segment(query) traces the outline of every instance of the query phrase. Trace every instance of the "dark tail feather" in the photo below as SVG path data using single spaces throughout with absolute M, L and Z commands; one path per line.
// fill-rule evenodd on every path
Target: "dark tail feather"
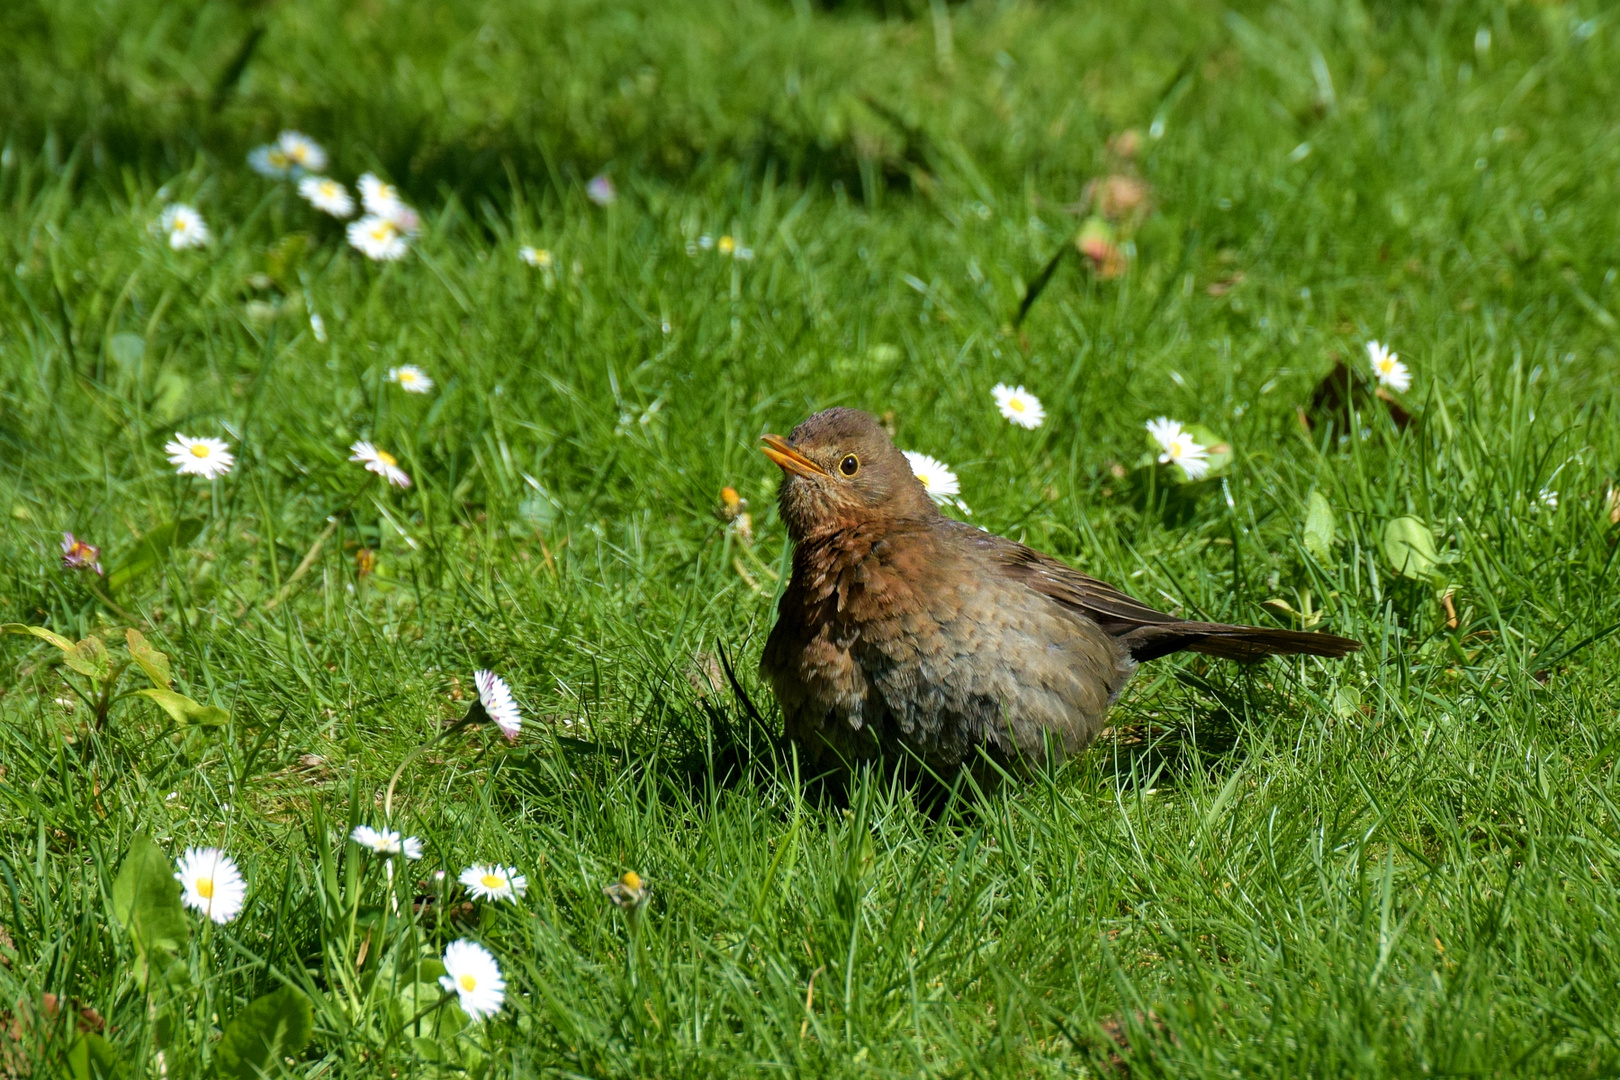
M 1362 648 L 1358 641 L 1323 633 L 1193 622 L 1182 622 L 1141 626 L 1120 637 L 1134 661 L 1143 662 L 1185 650 L 1238 661 L 1252 662 L 1273 654 L 1302 654 L 1330 658 L 1341 658 Z

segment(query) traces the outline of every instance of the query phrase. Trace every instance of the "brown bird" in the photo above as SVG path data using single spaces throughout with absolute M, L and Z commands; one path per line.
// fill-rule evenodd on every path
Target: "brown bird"
M 1343 657 L 1360 643 L 1332 635 L 1184 620 L 1148 607 L 1114 587 L 1027 547 L 942 515 L 876 419 L 861 411 L 836 407 L 816 414 L 795 428 L 789 439 L 765 434 L 763 452 L 784 471 L 778 502 L 795 548 L 793 570 L 760 664 L 783 708 L 786 732 L 815 764 L 834 770 L 884 754 L 914 758 L 938 773 L 977 763 L 980 751 L 1009 769 L 1080 752 L 1092 741 L 1138 663 L 1183 650 L 1248 662 L 1275 653 Z

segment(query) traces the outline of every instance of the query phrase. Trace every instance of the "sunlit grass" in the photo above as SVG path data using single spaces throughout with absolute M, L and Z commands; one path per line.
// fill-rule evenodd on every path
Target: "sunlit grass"
M 314 1039 L 288 1068 L 295 1075 L 719 1075 L 751 1070 L 840 1075 L 1071 1075 L 1127 1058 L 1133 1075 L 1609 1074 L 1620 1061 L 1616 791 L 1616 275 L 1615 26 L 1576 5 L 1447 8 L 1442 12 L 1175 9 L 1168 16 L 1014 5 L 955 5 L 948 54 L 932 11 L 911 22 L 787 5 L 739 5 L 736 22 L 622 13 L 596 45 L 556 46 L 513 5 L 408 9 L 359 44 L 319 33 L 324 5 L 279 5 L 257 59 L 217 111 L 200 112 L 243 29 L 223 6 L 199 5 L 196 35 L 119 36 L 127 66 L 25 98 L 0 176 L 0 619 L 124 646 L 130 625 L 172 658 L 175 689 L 231 720 L 183 727 L 148 699 L 77 700 L 63 652 L 37 636 L 0 636 L 0 1004 L 23 1034 L 10 1060 L 57 1059 L 71 1040 L 42 997 L 97 1010 L 108 1041 L 134 1070 L 221 1068 L 219 1032 L 253 1000 L 292 984 L 314 1000 Z M 926 803 L 877 776 L 830 800 L 773 740 L 780 716 L 754 669 L 787 564 L 773 471 L 754 441 L 832 403 L 887 415 L 900 445 L 950 463 L 974 523 L 1051 551 L 1161 607 L 1223 620 L 1329 628 L 1366 644 L 1347 662 L 1273 661 L 1256 669 L 1179 657 L 1143 667 L 1096 748 L 1052 777 Z M 249 881 L 243 915 L 190 936 L 170 1031 L 137 983 L 135 940 L 113 919 L 113 883 L 137 832 L 164 848 L 223 847 Z M 293 121 L 328 145 L 340 181 L 381 167 L 422 213 L 423 232 L 400 263 L 367 262 L 333 219 L 247 167 L 247 150 Z M 1116 278 L 1071 252 L 1014 329 L 1026 288 L 1081 225 L 1069 207 L 1098 173 L 1130 167 L 1152 188 Z M 461 936 L 487 945 L 507 978 L 505 1010 L 468 1037 L 434 1011 L 428 962 Z M 1407 425 L 1370 395 L 1348 421 L 1310 403 L 1341 358 L 1371 382 L 1368 340 L 1385 341 L 1411 370 Z M 1144 424 L 1166 415 L 1232 455 L 1212 481 L 1165 495 Z M 525 717 L 516 743 L 476 725 L 414 753 L 465 716 L 481 668 L 506 678 Z M 419 96 L 428 70 L 492 95 L 531 61 L 537 106 L 502 96 L 478 116 Z M 218 480 L 176 476 L 162 448 L 177 433 L 225 440 L 236 464 Z M 474 862 L 515 868 L 529 884 L 522 901 L 469 904 L 455 877 Z M 1391 521 L 1425 529 L 1438 562 L 1421 581 L 1390 565 Z M 357 824 L 421 838 L 423 859 L 388 863 L 343 842 Z M 209 245 L 176 251 L 150 225 L 181 199 L 205 215 Z M 1025 431 L 996 412 L 998 383 L 1038 395 L 1046 421 Z M 362 439 L 395 455 L 413 484 L 394 488 L 349 458 Z M 377 41 L 437 21 L 392 82 Z M 98 546 L 107 577 L 61 566 L 62 533 Z M 22 33 L 12 82 L 31 88 L 53 53 Z M 339 116 L 272 62 L 370 104 Z M 619 199 L 596 207 L 584 182 L 606 166 Z M 1129 126 L 1142 142 L 1129 166 L 1104 141 Z M 1332 510 L 1332 540 L 1308 528 L 1313 492 Z M 94 28 L 50 12 L 65 51 Z M 411 394 L 389 373 L 410 365 L 434 384 Z M 117 106 L 101 128 L 85 120 L 97 93 Z

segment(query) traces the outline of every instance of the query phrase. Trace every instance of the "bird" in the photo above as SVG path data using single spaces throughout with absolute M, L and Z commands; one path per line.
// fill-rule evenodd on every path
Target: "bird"
M 986 776 L 985 762 L 1017 774 L 1079 754 L 1092 742 L 1139 664 L 1183 650 L 1245 662 L 1281 653 L 1340 658 L 1361 648 L 1359 642 L 1330 634 L 1187 620 L 1159 611 L 1049 555 L 942 514 L 876 417 L 842 406 L 815 413 L 788 436 L 763 434 L 761 451 L 783 471 L 777 501 L 793 547 L 792 571 L 759 664 L 782 709 L 785 736 L 808 762 L 831 775 L 883 757 L 944 777 L 964 768 Z

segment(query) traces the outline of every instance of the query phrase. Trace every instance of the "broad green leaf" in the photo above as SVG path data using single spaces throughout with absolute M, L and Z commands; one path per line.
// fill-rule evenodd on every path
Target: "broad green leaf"
M 1382 545 L 1385 558 L 1397 574 L 1416 580 L 1439 583 L 1441 578 L 1439 570 L 1442 560 L 1436 549 L 1433 536 L 1428 526 L 1420 518 L 1404 516 L 1387 522 L 1383 532 Z
M 312 1038 L 314 1021 L 312 1005 L 306 995 L 290 987 L 284 987 L 254 1000 L 229 1022 L 214 1052 L 217 1074 L 225 1080 L 259 1080 L 266 1075 L 277 1075 L 284 1058 L 295 1057 L 302 1053 Z
M 160 566 L 169 556 L 172 550 L 190 543 L 201 532 L 202 522 L 196 519 L 182 519 L 158 526 L 152 530 L 115 566 L 108 572 L 106 580 L 109 589 L 118 589 L 136 577 Z
M 178 723 L 217 726 L 228 723 L 229 715 L 227 711 L 214 706 L 205 706 L 186 696 L 172 690 L 154 688 L 135 691 L 139 695 L 154 701 Z
M 0 626 L 0 630 L 7 633 L 33 635 L 54 645 L 65 653 L 73 649 L 75 645 L 72 641 L 45 628 L 18 623 L 7 623 Z
M 1340 719 L 1347 719 L 1359 713 L 1362 706 L 1362 696 L 1360 690 L 1353 686 L 1340 686 L 1335 692 L 1332 704 L 1333 711 Z
M 126 630 L 126 642 L 129 653 L 157 688 L 166 689 L 173 683 L 169 661 L 166 655 L 149 644 L 142 633 L 133 627 Z
M 137 835 L 131 843 L 113 885 L 112 896 L 114 917 L 130 934 L 141 954 L 177 953 L 189 938 L 189 927 L 181 902 L 181 888 L 169 857 L 162 849 L 143 835 Z
M 1328 563 L 1332 556 L 1332 549 L 1336 536 L 1336 519 L 1330 503 L 1319 491 L 1313 491 L 1309 497 L 1304 526 L 1304 547 L 1322 563 Z
M 124 1064 L 115 1047 L 100 1035 L 93 1032 L 82 1032 L 76 1036 L 66 1055 L 66 1071 L 71 1080 L 112 1080 L 125 1074 Z
M 64 652 L 64 662 L 73 669 L 93 679 L 103 682 L 109 679 L 112 673 L 111 658 L 104 643 L 99 638 L 87 637 Z

